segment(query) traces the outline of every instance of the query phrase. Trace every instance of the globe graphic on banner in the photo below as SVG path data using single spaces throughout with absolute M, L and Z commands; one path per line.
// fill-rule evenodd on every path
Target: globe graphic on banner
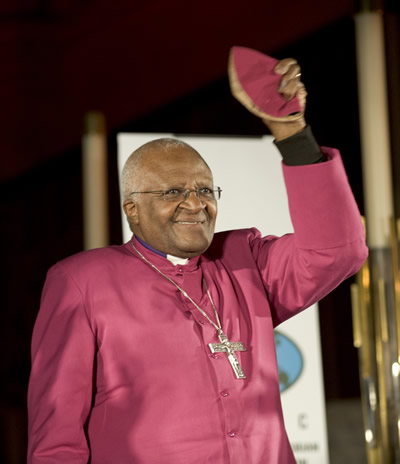
M 293 341 L 283 334 L 275 330 L 275 342 L 279 376 L 280 389 L 281 393 L 285 391 L 297 381 L 303 369 L 304 362 L 303 361 L 303 357 L 298 347 Z

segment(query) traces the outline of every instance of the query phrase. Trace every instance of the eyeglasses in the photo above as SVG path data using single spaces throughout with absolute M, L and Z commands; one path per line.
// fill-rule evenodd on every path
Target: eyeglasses
M 136 192 L 131 192 L 130 195 L 137 194 L 157 194 L 161 196 L 163 200 L 170 201 L 183 201 L 187 200 L 191 192 L 194 192 L 197 198 L 204 201 L 208 201 L 219 200 L 221 196 L 222 191 L 220 187 L 215 187 L 211 188 L 205 187 L 201 187 L 203 188 L 194 189 L 172 188 L 165 190 L 146 191 Z

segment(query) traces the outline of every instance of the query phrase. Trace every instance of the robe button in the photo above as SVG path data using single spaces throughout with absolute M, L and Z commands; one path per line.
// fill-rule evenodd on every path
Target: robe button
M 230 395 L 229 392 L 225 391 L 223 391 L 219 394 L 223 397 L 228 397 Z
M 228 436 L 232 438 L 235 438 L 237 434 L 233 431 L 229 431 L 231 432 L 228 432 Z
M 219 357 L 219 355 L 214 353 L 209 356 L 214 359 L 218 359 Z

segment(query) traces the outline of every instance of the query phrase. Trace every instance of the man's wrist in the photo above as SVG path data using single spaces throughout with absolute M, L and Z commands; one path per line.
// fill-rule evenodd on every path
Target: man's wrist
M 279 141 L 292 136 L 303 131 L 306 126 L 305 119 L 303 115 L 302 117 L 296 120 L 292 121 L 275 121 L 264 119 L 263 120 L 276 140 Z

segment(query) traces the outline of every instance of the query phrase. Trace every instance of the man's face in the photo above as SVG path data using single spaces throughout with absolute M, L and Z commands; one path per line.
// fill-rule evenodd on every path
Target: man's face
M 132 228 L 134 234 L 159 251 L 179 257 L 188 258 L 202 254 L 209 246 L 213 237 L 217 212 L 217 200 L 206 201 L 200 200 L 193 191 L 186 200 L 168 201 L 158 194 L 132 194 L 132 201 L 128 200 L 124 202 L 124 209 Z M 161 156 L 156 153 L 150 153 L 145 157 L 140 191 L 166 190 L 172 188 L 196 189 L 204 187 L 213 188 L 213 178 L 209 169 L 196 153 L 187 148 L 174 148 Z

